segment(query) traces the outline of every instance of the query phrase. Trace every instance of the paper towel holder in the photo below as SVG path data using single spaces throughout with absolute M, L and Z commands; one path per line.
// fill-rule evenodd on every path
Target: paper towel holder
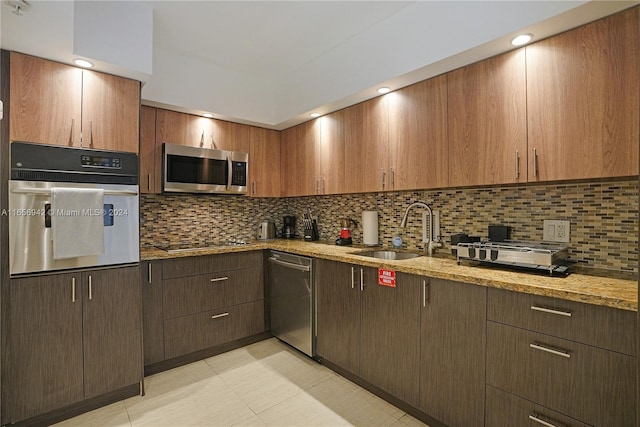
M 362 226 L 363 246 L 379 246 L 378 225 L 378 211 L 363 211 L 362 216 Z

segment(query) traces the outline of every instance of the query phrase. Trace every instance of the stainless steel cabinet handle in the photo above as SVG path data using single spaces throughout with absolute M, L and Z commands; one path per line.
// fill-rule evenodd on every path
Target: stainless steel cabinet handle
M 151 175 L 149 172 L 148 177 L 148 190 L 151 191 Z
M 390 188 L 394 188 L 395 186 L 395 170 L 396 169 L 392 168 L 390 170 Z
M 215 149 L 215 146 L 214 135 L 212 131 L 211 136 L 211 147 Z
M 537 161 L 537 149 L 535 148 L 533 148 L 533 177 L 537 177 L 537 172 L 538 168 Z
M 301 271 L 308 272 L 312 269 L 311 268 L 310 266 L 294 264 L 284 261 L 279 260 L 278 258 L 270 257 L 269 262 L 280 265 L 284 267 L 295 269 Z
M 226 312 L 221 314 L 216 315 L 212 315 L 211 319 L 216 319 L 224 317 L 229 316 L 230 313 Z
M 255 195 L 257 190 L 257 186 L 255 180 L 252 184 L 252 194 L 254 194 Z
M 88 296 L 89 300 L 92 300 L 92 277 L 93 276 L 89 275 L 88 280 Z
M 75 120 L 73 117 L 71 120 L 71 146 L 74 146 L 75 142 Z
M 229 190 L 232 185 L 233 177 L 233 166 L 231 158 L 231 156 L 227 156 L 228 170 L 228 175 L 227 180 L 228 178 L 227 185 L 227 190 Z
M 228 280 L 228 277 L 222 277 L 218 278 L 213 278 L 209 280 L 212 282 L 217 282 L 224 281 Z
M 93 148 L 93 142 L 92 125 L 92 120 L 89 120 L 89 147 L 92 148 Z
M 151 284 L 152 282 L 152 264 L 153 263 L 149 262 L 148 267 L 148 283 Z
M 385 187 L 385 183 L 386 173 L 384 169 L 381 169 L 381 181 L 383 191 Z
M 427 280 L 423 280 L 423 307 L 426 307 L 427 303 L 430 302 L 430 282 Z
M 571 317 L 572 313 L 568 311 L 559 310 L 547 308 L 539 306 L 532 305 L 533 306 L 530 306 L 531 310 L 548 313 L 567 317 Z
M 324 177 L 319 178 L 321 179 L 321 194 L 325 194 L 325 184 L 324 186 L 325 181 Z
M 75 303 L 76 301 L 76 279 L 74 276 L 72 279 L 72 302 Z
M 315 194 L 318 194 L 318 177 L 314 177 L 315 190 Z
M 529 414 L 529 419 L 544 426 L 549 427 L 567 427 L 563 424 L 553 424 L 547 421 L 543 420 L 536 414 L 531 414 L 530 416 Z
M 204 147 L 204 138 L 205 130 L 203 129 L 201 136 L 200 147 Z
M 519 179 L 519 152 L 517 149 L 515 152 L 515 178 L 518 179 Z
M 363 291 L 364 287 L 364 277 L 363 272 L 364 274 L 362 267 L 360 270 L 360 290 Z
M 355 275 L 354 267 L 352 265 L 351 270 L 351 285 L 353 290 L 355 286 L 355 279 L 354 281 Z
M 537 343 L 530 343 L 529 346 L 534 349 L 543 351 L 552 354 L 567 358 L 571 358 L 571 354 L 565 351 L 564 351 L 557 349 L 550 348 Z

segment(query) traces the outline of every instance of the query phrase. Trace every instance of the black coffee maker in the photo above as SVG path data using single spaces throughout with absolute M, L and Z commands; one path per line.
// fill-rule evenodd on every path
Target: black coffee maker
M 296 237 L 295 231 L 296 223 L 296 217 L 294 216 L 288 215 L 283 217 L 283 223 L 284 223 L 282 231 L 282 237 L 285 238 L 291 238 L 291 239 Z

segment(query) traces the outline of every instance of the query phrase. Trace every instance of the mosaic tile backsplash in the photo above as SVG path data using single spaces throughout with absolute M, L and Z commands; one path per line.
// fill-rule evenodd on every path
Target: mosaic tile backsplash
M 424 201 L 440 213 L 441 234 L 444 247 L 437 251 L 442 254 L 450 254 L 449 235 L 462 232 L 486 238 L 489 225 L 500 224 L 512 227 L 512 239 L 542 241 L 544 219 L 570 220 L 571 224 L 570 258 L 585 267 L 638 273 L 638 181 L 622 181 L 491 187 L 304 197 L 274 199 L 224 196 L 192 195 L 141 195 L 141 242 L 143 246 L 172 243 L 219 243 L 233 240 L 253 240 L 260 222 L 270 220 L 281 228 L 283 215 L 295 215 L 298 219 L 297 234 L 302 235 L 301 217 L 308 207 L 317 215 L 321 240 L 334 241 L 340 233 L 340 218 L 352 218 L 360 224 L 363 210 L 377 210 L 379 219 L 379 239 L 382 246 L 390 247 L 392 238 L 398 234 L 403 238 L 405 248 L 423 250 L 422 235 L 422 208 L 415 208 L 410 212 L 406 229 L 400 229 L 401 218 L 407 206 L 414 201 Z M 362 243 L 361 225 L 352 229 L 354 243 Z

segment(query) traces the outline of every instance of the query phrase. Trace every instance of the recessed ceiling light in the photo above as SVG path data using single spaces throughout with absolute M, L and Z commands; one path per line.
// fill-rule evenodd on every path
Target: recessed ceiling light
M 308 115 L 311 117 L 319 117 L 320 115 L 320 113 L 314 112 L 313 112 Z
M 526 44 L 532 40 L 533 36 L 533 35 L 528 33 L 526 34 L 522 34 L 517 36 L 511 40 L 511 44 L 515 46 L 521 46 Z
M 378 89 L 377 88 L 377 92 L 381 94 L 385 94 L 390 92 L 392 90 L 388 87 L 382 87 Z
M 203 113 L 203 117 L 209 118 L 213 118 L 213 115 L 209 113 L 205 113 L 204 115 Z
M 77 58 L 72 61 L 77 65 L 84 68 L 89 68 L 93 67 L 93 63 L 90 62 L 86 60 Z

